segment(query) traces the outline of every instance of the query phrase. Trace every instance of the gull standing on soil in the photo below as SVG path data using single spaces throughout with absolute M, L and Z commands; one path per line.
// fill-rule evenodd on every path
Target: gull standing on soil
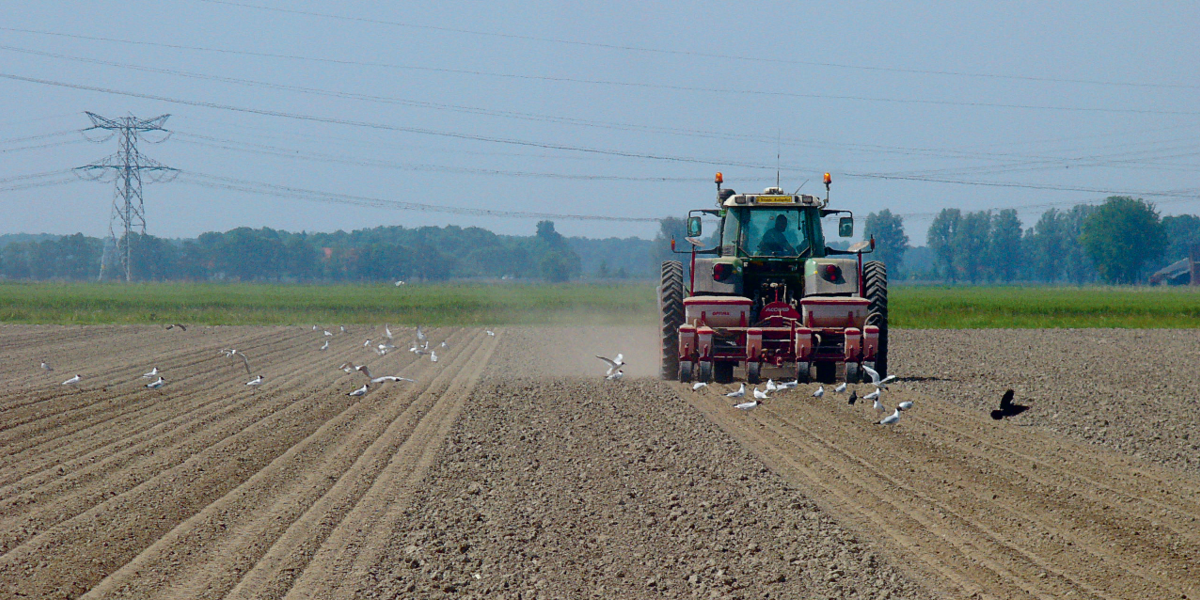
M 438 362 L 438 359 L 435 351 L 431 351 L 430 354 L 430 358 L 431 362 Z
M 848 400 L 848 404 L 853 406 L 856 402 L 858 398 L 856 390 L 853 390 Z
M 165 385 L 165 381 L 163 377 L 159 376 L 157 380 L 146 385 L 147 388 L 153 389 L 157 389 Z
M 737 398 L 744 397 L 745 393 L 745 386 L 742 382 L 738 390 L 731 392 L 727 393 L 726 396 L 732 398 Z
M 890 375 L 881 379 L 878 372 L 865 364 L 863 364 L 862 367 L 863 371 L 867 373 L 871 380 L 871 383 L 880 388 L 886 388 L 888 384 L 896 379 L 896 375 Z
M 847 387 L 847 383 L 844 382 L 835 387 L 834 392 L 837 393 L 841 393 L 845 391 Z
M 734 408 L 742 410 L 749 410 L 755 408 L 762 403 L 757 400 L 752 400 L 752 401 L 741 403 L 734 406 Z
M 905 411 L 911 409 L 913 405 L 913 401 L 905 401 L 898 404 L 897 409 L 901 411 Z
M 487 334 L 489 337 L 493 337 L 496 335 L 494 331 L 489 330 L 485 330 Z
M 798 386 L 798 381 L 792 381 L 788 382 L 776 384 L 777 390 L 782 391 L 790 390 Z
M 151 371 L 146 373 L 142 375 L 142 378 L 148 379 L 159 375 L 159 372 L 156 366 Z
M 753 397 L 756 399 L 761 400 L 770 399 L 766 392 L 762 391 L 761 392 L 756 386 L 753 391 Z
M 886 417 L 879 422 L 879 424 L 884 425 L 889 425 L 897 423 L 900 419 L 900 410 L 898 407 L 890 416 Z
M 324 329 L 323 334 L 325 337 L 332 337 L 333 335 L 332 333 L 327 330 L 325 330 Z
M 707 383 L 703 382 L 696 382 L 693 386 L 693 391 L 697 391 L 703 387 L 707 387 Z
M 250 381 L 244 385 L 251 386 L 260 386 L 264 381 L 264 377 L 260 374 Z
M 363 347 L 371 347 L 372 343 L 372 340 L 368 339 L 366 339 L 363 345 Z
M 765 386 L 768 393 L 776 391 L 778 388 L 777 384 L 773 380 L 769 378 Z
M 824 394 L 824 390 L 823 386 L 819 386 L 817 390 L 812 393 L 812 397 L 819 398 L 823 396 Z
M 623 371 L 618 370 L 607 376 L 606 375 L 605 380 L 612 381 L 616 381 L 621 380 L 624 376 Z
M 54 370 L 53 367 L 43 360 L 40 365 L 41 369 L 48 372 Z
M 626 364 L 623 360 L 623 354 L 618 353 L 615 358 L 611 359 L 598 355 L 595 356 L 610 365 L 606 375 L 611 375 L 622 368 Z
M 864 396 L 863 395 L 863 399 L 871 400 L 875 400 L 879 398 L 881 394 L 881 388 L 876 388 L 876 390 Z
M 81 381 L 82 377 L 80 374 L 76 374 L 75 376 L 63 382 L 62 381 L 62 385 L 77 385 Z
M 368 390 L 368 384 L 364 384 L 362 387 L 355 390 L 349 393 L 348 395 L 353 397 L 362 396 L 366 394 Z

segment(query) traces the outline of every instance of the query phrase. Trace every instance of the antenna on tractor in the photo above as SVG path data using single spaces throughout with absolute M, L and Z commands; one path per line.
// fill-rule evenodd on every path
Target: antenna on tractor
M 777 175 L 776 188 L 780 188 L 780 172 L 781 136 L 780 129 L 777 128 Z

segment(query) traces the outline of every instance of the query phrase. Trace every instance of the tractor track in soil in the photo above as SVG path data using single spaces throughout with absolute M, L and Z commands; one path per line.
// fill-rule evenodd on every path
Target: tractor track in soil
M 403 351 L 414 330 L 395 328 L 398 350 L 381 357 L 363 347 L 364 338 L 381 339 L 382 328 L 355 327 L 331 337 L 302 327 L 56 327 L 0 325 L 0 343 L 13 358 L 0 366 L 0 598 L 711 597 L 982 598 L 1195 598 L 1200 596 L 1200 480 L 1185 457 L 1192 449 L 1187 428 L 1160 424 L 1163 415 L 1187 415 L 1186 402 L 1146 392 L 1132 394 L 1141 409 L 1106 420 L 1099 446 L 1088 420 L 1108 417 L 1129 376 L 1114 370 L 1039 377 L 1023 368 L 1062 355 L 1100 365 L 1145 346 L 1186 348 L 1191 337 L 1176 333 L 1073 332 L 1016 354 L 997 351 L 1026 343 L 1022 332 L 895 332 L 892 365 L 910 374 L 884 394 L 885 403 L 915 402 L 897 426 L 884 427 L 870 405 L 847 406 L 843 393 L 811 398 L 812 384 L 781 394 L 753 411 L 737 411 L 718 384 L 694 393 L 689 385 L 657 381 L 658 333 L 650 328 L 507 328 L 494 337 L 474 328 L 428 330 L 431 339 L 448 343 L 436 363 Z M 991 420 L 980 405 L 1013 374 L 1034 395 L 1034 409 L 1012 422 Z M 419 382 L 376 385 L 362 398 L 347 397 L 365 378 L 337 370 L 342 361 L 369 364 L 374 375 L 401 374 Z M 625 381 L 603 382 L 597 355 L 620 351 L 630 364 Z M 253 390 L 241 361 L 219 355 L 226 346 L 244 350 L 268 384 Z M 1185 368 L 1171 368 L 1154 389 L 1197 386 Z M 157 365 L 169 384 L 149 391 L 142 374 Z M 928 342 L 944 338 L 961 348 L 953 357 Z M 85 377 L 77 391 L 59 383 L 77 372 Z M 1077 385 L 1091 386 L 1089 398 L 1074 400 Z

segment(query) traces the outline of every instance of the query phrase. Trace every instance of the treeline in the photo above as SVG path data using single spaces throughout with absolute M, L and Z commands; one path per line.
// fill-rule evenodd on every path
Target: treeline
M 1144 282 L 1152 272 L 1187 256 L 1189 247 L 1200 242 L 1200 217 L 1189 215 L 1161 217 L 1151 203 L 1127 197 L 1110 197 L 1101 205 L 1078 205 L 1067 210 L 1049 209 L 1029 229 L 1024 227 L 1015 210 L 965 212 L 958 209 L 943 209 L 928 228 L 925 248 L 909 248 L 902 219 L 886 210 L 868 215 L 865 235 L 875 234 L 878 251 L 899 278 L 967 283 L 1002 283 L 1023 282 L 1084 284 L 1093 283 L 1128 284 Z
M 206 232 L 195 239 L 175 240 L 135 234 L 130 240 L 133 257 L 133 279 L 141 281 L 215 281 L 312 282 L 437 281 L 452 279 L 520 279 L 559 282 L 577 279 L 648 278 L 658 274 L 648 241 L 636 238 L 599 240 L 564 237 L 555 230 L 553 222 L 541 221 L 532 236 L 502 236 L 478 227 L 385 227 L 328 233 L 293 233 L 270 229 L 237 228 L 226 232 Z M 117 258 L 124 250 L 125 238 L 114 248 L 104 240 L 77 234 L 69 236 L 9 236 L 0 250 L 0 277 L 11 280 L 96 280 L 104 257 L 103 279 L 123 279 Z

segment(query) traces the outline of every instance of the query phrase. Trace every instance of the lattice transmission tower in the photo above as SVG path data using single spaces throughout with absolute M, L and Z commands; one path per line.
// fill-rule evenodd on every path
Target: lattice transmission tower
M 106 130 L 118 136 L 120 145 L 117 152 L 95 163 L 75 168 L 76 173 L 85 179 L 105 181 L 110 177 L 116 182 L 110 221 L 110 239 L 103 252 L 99 278 L 103 279 L 116 258 L 127 281 L 132 281 L 134 233 L 147 234 L 142 192 L 143 178 L 148 182 L 167 181 L 174 178 L 179 171 L 140 154 L 135 144 L 142 135 L 151 132 L 162 132 L 163 138 L 150 143 L 161 143 L 171 135 L 163 126 L 170 114 L 148 119 L 139 119 L 133 116 L 110 119 L 86 111 L 93 126 L 83 131 Z M 119 240 L 116 235 L 118 220 L 123 226 L 124 234 Z

